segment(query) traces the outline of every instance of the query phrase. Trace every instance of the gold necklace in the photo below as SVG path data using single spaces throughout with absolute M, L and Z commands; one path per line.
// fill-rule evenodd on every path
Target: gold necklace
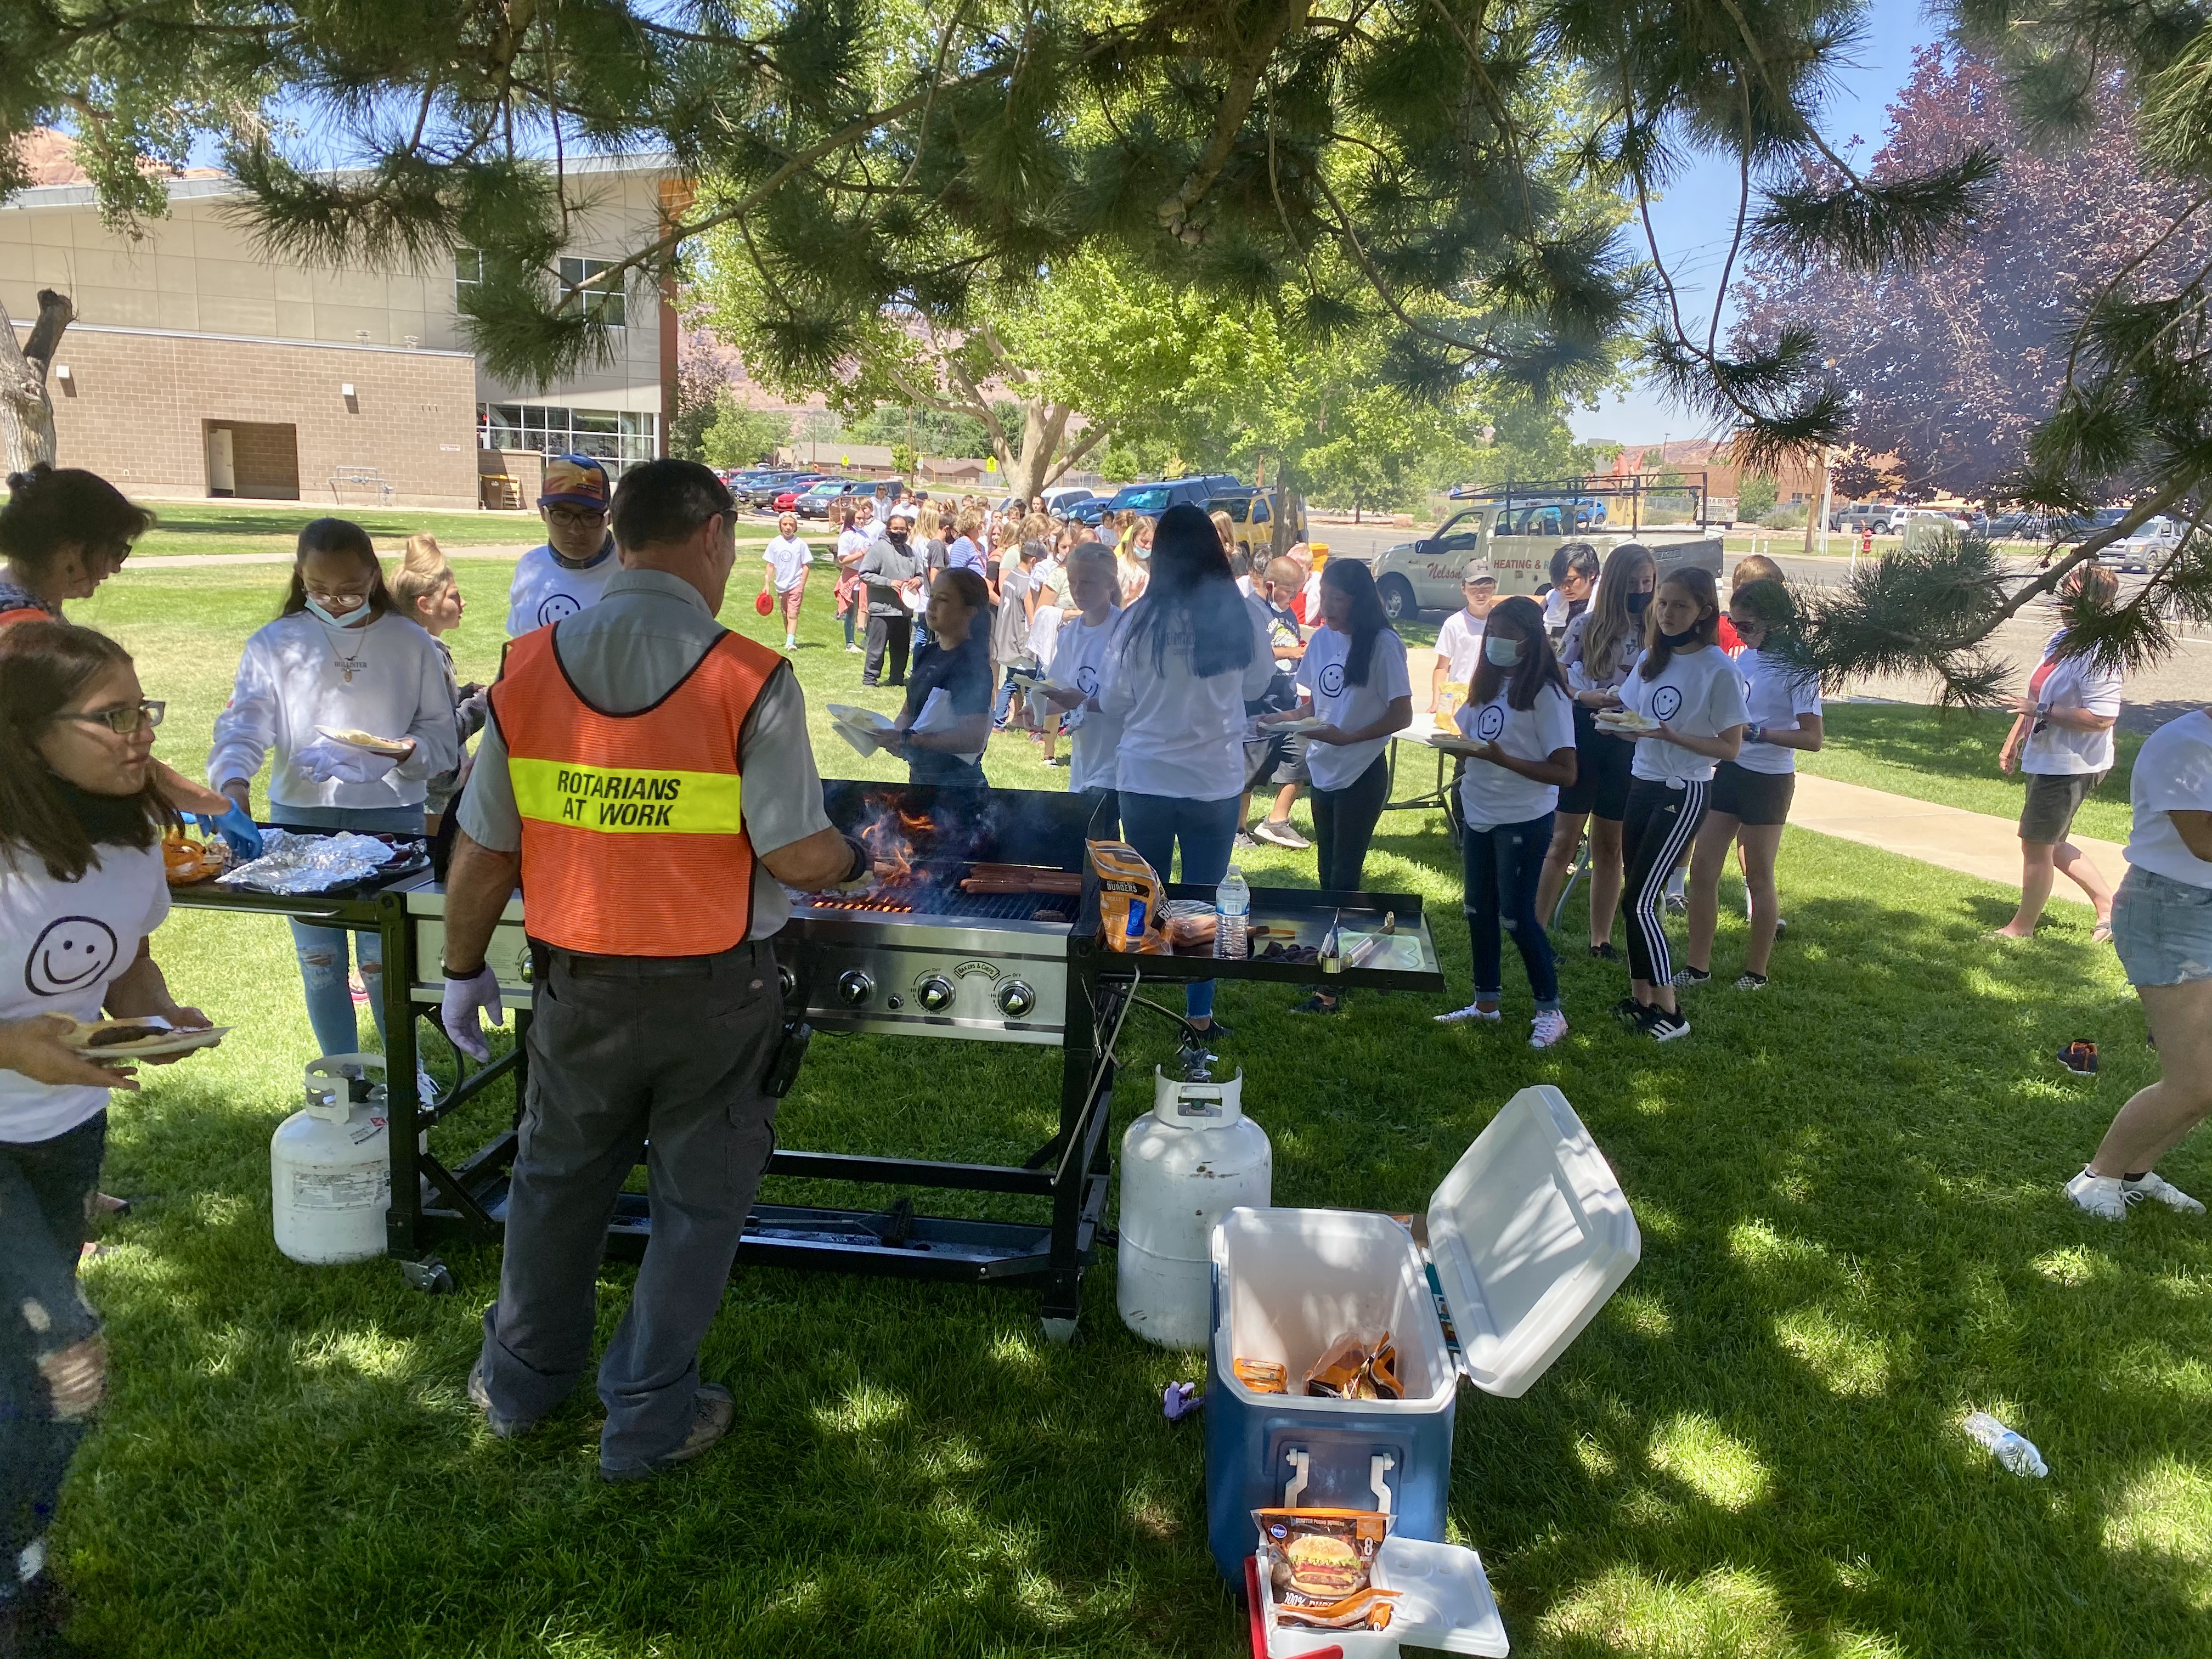
M 349 654 L 339 653 L 333 640 L 331 647 L 333 654 L 341 670 L 344 683 L 348 685 L 351 684 L 359 668 L 362 653 L 365 648 L 367 624 L 363 624 L 360 642 L 356 644 L 355 651 Z M 339 633 L 353 631 L 341 627 Z

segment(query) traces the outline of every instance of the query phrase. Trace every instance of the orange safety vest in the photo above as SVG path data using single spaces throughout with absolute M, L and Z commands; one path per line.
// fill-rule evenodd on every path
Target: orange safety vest
M 664 957 L 715 954 L 744 943 L 750 929 L 755 854 L 742 822 L 739 740 L 745 720 L 781 657 L 741 635 L 726 631 L 672 690 L 651 708 L 621 716 L 587 704 L 558 660 L 556 624 L 514 639 L 489 702 L 509 757 L 509 772 L 522 823 L 521 871 L 529 936 L 556 947 L 592 955 Z

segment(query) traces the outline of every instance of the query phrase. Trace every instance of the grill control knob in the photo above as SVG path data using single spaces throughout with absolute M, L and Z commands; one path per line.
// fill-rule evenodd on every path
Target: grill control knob
M 781 998 L 787 1002 L 795 993 L 797 987 L 796 975 L 791 968 L 780 965 L 778 970 L 780 989 Z
M 1035 991 L 1028 985 L 1020 980 L 1012 980 L 1000 988 L 996 995 L 997 1006 L 1005 1016 L 1018 1019 L 1024 1018 L 1034 1010 L 1036 1000 Z
M 848 969 L 841 975 L 837 982 L 837 992 L 840 1001 L 848 1007 L 860 1007 L 870 1001 L 874 993 L 874 982 L 869 975 L 860 969 Z
M 951 1006 L 955 998 L 955 988 L 950 981 L 940 975 L 933 975 L 922 980 L 916 988 L 916 998 L 924 1010 L 932 1013 L 941 1013 Z

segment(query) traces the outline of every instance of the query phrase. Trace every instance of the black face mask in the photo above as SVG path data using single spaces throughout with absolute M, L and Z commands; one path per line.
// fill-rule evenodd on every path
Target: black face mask
M 1630 592 L 1626 598 L 1626 610 L 1631 616 L 1642 616 L 1648 608 L 1652 596 L 1649 592 Z
M 896 546 L 902 550 L 906 547 L 910 535 L 905 531 L 894 529 L 887 532 L 887 538 Z
M 1691 629 L 1673 634 L 1662 631 L 1657 635 L 1658 641 L 1671 650 L 1680 649 L 1691 644 L 1699 637 L 1694 623 Z

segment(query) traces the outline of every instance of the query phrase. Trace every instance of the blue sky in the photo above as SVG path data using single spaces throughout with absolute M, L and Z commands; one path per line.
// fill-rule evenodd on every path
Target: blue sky
M 1916 0 L 1869 0 L 1864 40 L 1856 52 L 1856 65 L 1841 76 L 1821 131 L 1838 148 L 1855 137 L 1864 140 L 1861 155 L 1879 149 L 1887 129 L 1887 105 L 1910 76 L 1913 51 L 1939 37 L 1939 27 Z M 1684 172 L 1652 210 L 1655 236 L 1686 303 L 1711 307 L 1712 288 L 1728 250 L 1741 183 L 1735 166 L 1715 157 Z M 1644 443 L 1701 434 L 1693 418 L 1666 404 L 1640 382 L 1622 394 L 1608 394 L 1596 410 L 1572 410 L 1569 422 L 1577 437 Z

